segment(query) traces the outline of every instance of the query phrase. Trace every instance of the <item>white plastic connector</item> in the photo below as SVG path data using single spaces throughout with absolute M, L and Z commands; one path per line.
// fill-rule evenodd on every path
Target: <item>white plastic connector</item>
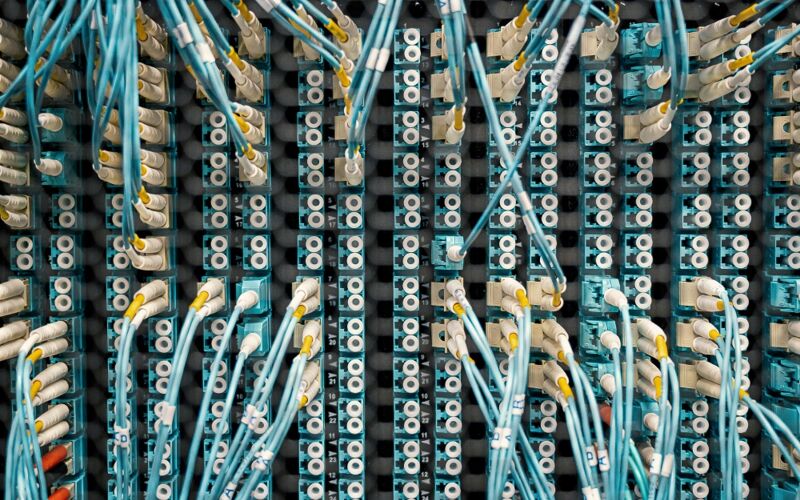
M 24 281 L 20 279 L 15 278 L 0 284 L 0 300 L 4 300 L 16 297 L 23 295 L 26 289 L 26 285 Z
M 716 281 L 711 278 L 705 277 L 701 277 L 694 280 L 698 291 L 701 294 L 710 295 L 716 297 L 721 297 L 725 293 L 725 289 L 723 285 Z
M 698 94 L 699 100 L 702 102 L 711 102 L 724 96 L 732 92 L 736 87 L 736 85 L 734 77 L 728 77 L 728 78 L 701 87 Z
M 65 421 L 62 421 L 58 423 L 38 434 L 38 444 L 40 447 L 44 447 L 68 434 L 70 429 L 69 423 Z
M 730 76 L 733 72 L 730 65 L 731 61 L 727 60 L 720 63 L 712 65 L 702 69 L 698 73 L 699 82 L 703 85 L 708 85 L 721 80 Z
M 45 175 L 52 176 L 56 176 L 60 175 L 63 171 L 63 163 L 57 159 L 51 158 L 43 158 L 37 162 L 34 162 L 34 165 L 37 170 Z
M 457 279 L 450 279 L 445 284 L 445 288 L 448 293 L 454 297 L 460 302 L 462 300 L 466 298 L 466 291 L 462 281 Z
M 647 318 L 637 318 L 636 324 L 639 334 L 655 342 L 656 338 L 661 337 L 665 340 L 668 338 L 662 328 Z
M 543 369 L 545 376 L 551 381 L 556 384 L 558 384 L 559 380 L 564 379 L 569 380 L 569 379 L 565 371 L 559 366 L 557 362 L 553 360 L 549 360 L 544 364 Z
M 719 349 L 719 346 L 714 342 L 708 339 L 700 337 L 696 337 L 692 342 L 692 349 L 694 352 L 708 356 L 714 356 Z
M 161 313 L 169 308 L 169 302 L 166 296 L 161 296 L 147 302 L 139 308 L 131 321 L 131 325 L 135 328 L 137 328 L 147 319 Z
M 613 395 L 616 390 L 616 382 L 614 376 L 610 374 L 606 373 L 600 377 L 600 384 L 603 389 L 609 396 L 613 396 Z
M 296 309 L 305 300 L 315 295 L 319 292 L 319 280 L 315 278 L 305 278 L 296 288 L 291 301 L 288 306 L 291 309 Z
M 724 310 L 724 305 L 723 301 L 718 298 L 714 296 L 708 295 L 699 295 L 696 300 L 695 307 L 698 311 L 705 312 L 719 312 Z
M 159 271 L 165 269 L 165 263 L 163 257 L 157 254 L 151 254 L 141 255 L 131 247 L 126 249 L 125 250 L 125 254 L 129 257 L 132 266 L 136 269 L 144 271 Z
M 719 399 L 721 392 L 721 385 L 710 381 L 705 379 L 698 379 L 695 388 L 697 392 L 711 398 Z
M 39 406 L 61 396 L 70 390 L 70 385 L 66 380 L 62 379 L 42 389 L 32 400 L 32 406 Z
M 657 432 L 659 423 L 659 418 L 657 414 L 653 413 L 646 413 L 643 418 L 643 423 L 646 428 L 652 432 Z
M 196 314 L 198 318 L 204 318 L 212 315 L 222 310 L 225 306 L 225 301 L 223 297 L 218 296 L 214 298 L 205 302 L 202 307 L 198 310 Z
M 300 393 L 301 395 L 313 385 L 314 381 L 319 379 L 320 371 L 320 367 L 318 363 L 314 362 L 306 364 L 303 372 L 301 376 L 300 385 Z
M 621 350 L 621 342 L 619 336 L 614 333 L 610 331 L 604 331 L 600 336 L 601 344 L 605 347 L 610 350 Z
M 700 360 L 695 364 L 695 368 L 698 375 L 704 379 L 720 384 L 722 383 L 722 376 L 720 367 L 710 362 L 704 360 Z
M 645 359 L 646 360 L 641 360 L 636 363 L 636 368 L 639 374 L 645 379 L 652 384 L 655 384 L 656 379 L 662 377 L 662 374 L 659 368 L 649 360 Z
M 668 83 L 671 77 L 671 72 L 662 67 L 650 75 L 647 79 L 647 84 L 649 88 L 654 90 L 662 88 Z
M 461 355 L 462 356 L 468 355 L 469 353 L 466 343 L 466 333 L 461 322 L 456 320 L 451 320 L 447 322 L 445 326 L 448 339 L 447 342 L 448 349 L 455 358 L 460 360 Z
M 503 293 L 507 295 L 516 299 L 516 296 L 518 292 L 526 293 L 526 289 L 520 282 L 515 279 L 508 277 L 503 277 L 500 282 Z
M 305 314 L 309 314 L 315 311 L 319 308 L 320 304 L 320 299 L 318 294 L 307 299 L 300 304 L 306 307 L 306 311 L 305 309 Z
M 23 320 L 18 320 L 0 327 L 0 345 L 19 339 L 23 338 L 28 334 L 30 326 L 28 322 Z
M 564 352 L 556 342 L 549 338 L 544 338 L 542 341 L 542 349 L 550 358 L 560 360 L 564 357 Z
M 70 369 L 65 362 L 58 362 L 53 364 L 52 364 L 40 372 L 32 379 L 31 383 L 38 382 L 43 388 L 50 384 L 65 377 Z
M 321 348 L 321 322 L 318 320 L 310 320 L 305 323 L 301 335 L 303 342 L 305 342 L 307 338 L 311 338 L 311 348 L 308 357 L 311 358 L 317 354 Z
M 791 337 L 787 342 L 787 350 L 794 354 L 800 355 L 800 337 Z
M 70 408 L 66 404 L 60 403 L 53 406 L 36 418 L 36 422 L 42 426 L 40 433 L 65 420 L 69 416 Z
M 606 303 L 614 307 L 620 308 L 624 308 L 628 306 L 628 302 L 626 297 L 620 290 L 609 288 L 604 293 L 604 299 Z
M 347 183 L 352 186 L 360 184 L 362 181 L 364 176 L 363 165 L 363 158 L 359 150 L 352 159 L 349 154 L 345 154 L 345 160 L 344 173 Z
M 242 293 L 237 299 L 235 307 L 242 309 L 243 312 L 255 306 L 259 301 L 259 297 L 258 293 L 253 290 L 249 290 Z
M 719 330 L 712 324 L 707 320 L 703 318 L 696 318 L 691 320 L 691 324 L 692 330 L 697 336 L 709 339 L 713 337 L 717 338 L 720 334 Z
M 600 23 L 595 29 L 595 36 L 598 43 L 595 55 L 596 60 L 608 60 L 618 45 L 620 40 L 617 31 L 619 20 L 612 27 L 604 23 Z
M 156 298 L 163 296 L 167 293 L 168 286 L 165 280 L 156 279 L 149 282 L 144 285 L 138 290 L 134 296 L 134 299 L 141 297 L 144 304 Z
M 240 351 L 240 355 L 249 356 L 259 348 L 261 344 L 261 336 L 256 333 L 250 333 L 243 339 L 241 344 Z
M 222 280 L 215 278 L 211 278 L 204 282 L 198 291 L 198 295 L 204 292 L 208 294 L 207 300 L 213 299 L 221 295 L 225 288 L 224 282 Z
M 466 255 L 460 253 L 461 247 L 457 245 L 453 245 L 447 248 L 447 256 L 450 261 L 455 262 L 459 262 L 463 261 Z
M 516 317 L 522 317 L 524 313 L 523 309 L 519 302 L 516 298 L 507 295 L 502 298 L 501 305 L 502 310 Z
M 736 16 L 732 15 L 708 25 L 700 27 L 698 31 L 699 40 L 704 43 L 707 43 L 728 34 L 737 27 L 731 23 Z
M 654 342 L 644 337 L 639 337 L 637 341 L 636 345 L 639 351 L 655 359 L 659 358 L 658 350 Z
M 456 297 L 451 296 L 447 298 L 445 302 L 447 310 L 455 314 L 458 314 L 455 308 L 456 305 L 460 304 L 460 303 Z
M 32 330 L 29 336 L 29 339 L 34 339 L 34 342 L 45 342 L 50 340 L 59 338 L 67 334 L 68 324 L 64 321 L 57 321 Z
M 246 178 L 244 179 L 253 185 L 258 186 L 262 185 L 266 182 L 267 178 L 266 172 L 263 169 L 259 168 L 244 155 L 237 155 L 237 157 L 242 174 Z
M 660 139 L 670 132 L 672 126 L 670 121 L 663 119 L 640 130 L 639 139 L 640 143 L 645 144 L 650 144 Z

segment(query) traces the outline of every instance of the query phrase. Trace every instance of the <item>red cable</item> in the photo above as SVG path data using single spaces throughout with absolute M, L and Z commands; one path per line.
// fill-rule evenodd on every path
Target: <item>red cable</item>
M 69 489 L 65 487 L 60 487 L 51 494 L 48 498 L 48 500 L 68 500 L 72 497 Z
M 48 472 L 61 463 L 67 458 L 68 452 L 67 448 L 62 445 L 57 445 L 50 450 L 46 454 L 42 456 L 42 463 L 44 471 Z
M 612 407 L 606 404 L 600 404 L 599 407 L 599 413 L 602 420 L 606 425 L 610 424 L 611 419 Z

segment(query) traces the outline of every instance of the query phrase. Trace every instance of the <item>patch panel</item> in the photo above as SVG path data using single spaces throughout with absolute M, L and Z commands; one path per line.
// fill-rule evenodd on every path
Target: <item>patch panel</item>
M 0 254 L 0 358 L 8 363 L 3 435 L 5 496 L 45 498 L 361 498 L 794 498 L 798 492 L 800 311 L 797 170 L 797 7 L 789 0 L 726 3 L 661 1 L 620 4 L 611 1 L 423 2 L 239 1 L 108 5 L 88 0 L 60 9 L 11 1 L 0 8 Z

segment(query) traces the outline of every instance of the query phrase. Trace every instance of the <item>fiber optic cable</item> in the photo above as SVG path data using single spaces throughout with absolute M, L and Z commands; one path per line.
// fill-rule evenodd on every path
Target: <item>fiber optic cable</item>
M 492 381 L 500 391 L 505 391 L 506 382 L 501 374 L 480 322 L 466 298 L 466 293 L 461 282 L 457 280 L 450 280 L 446 285 L 448 291 L 457 301 L 453 303 L 448 303 L 448 308 L 463 320 L 466 329 L 484 359 Z M 519 441 L 528 466 L 528 472 L 534 478 L 535 484 L 541 485 L 540 494 L 544 494 L 548 499 L 552 499 L 552 492 L 545 486 L 547 482 L 536 455 L 524 430 L 522 430 L 523 436 Z M 487 388 L 485 392 L 487 401 L 493 398 Z M 477 378 L 479 383 L 483 378 Z
M 200 452 L 200 447 L 208 409 L 211 403 L 211 397 L 218 374 L 222 367 L 223 359 L 237 322 L 243 312 L 258 303 L 258 296 L 253 290 L 242 294 L 238 299 L 233 311 L 227 321 L 225 330 L 220 341 L 220 345 L 209 369 L 208 379 L 198 413 L 187 460 L 186 471 L 180 493 L 180 498 L 184 500 L 188 497 L 191 484 L 193 479 L 196 460 Z M 243 348 L 238 355 L 233 375 L 229 386 L 230 404 L 227 397 L 225 405 L 229 410 L 237 385 L 238 375 L 242 370 L 244 361 L 258 346 L 253 347 L 247 343 L 247 349 Z M 220 432 L 216 432 L 215 440 L 209 456 L 215 456 L 216 449 L 222 436 Z M 220 417 L 220 422 L 224 422 L 224 417 Z M 261 338 L 255 337 L 260 342 Z
M 319 305 L 319 284 L 317 280 L 312 278 L 307 278 L 298 286 L 292 299 L 288 306 L 264 365 L 270 369 L 263 369 L 256 382 L 254 390 L 246 407 L 246 412 L 231 444 L 211 491 L 211 497 L 216 498 L 222 494 L 223 488 L 227 488 L 231 478 L 244 454 L 245 448 L 256 428 L 254 421 L 260 412 L 266 412 L 266 405 L 278 376 L 280 365 L 277 361 L 284 356 L 298 320 L 302 318 L 305 314 L 313 312 Z M 205 491 L 205 484 L 201 484 L 200 491 Z
M 263 370 L 256 383 L 256 387 L 247 406 L 245 416 L 237 431 L 234 439 L 213 486 L 211 496 L 215 498 L 219 496 L 238 466 L 252 435 L 256 429 L 254 421 L 261 411 L 266 411 L 266 403 L 276 381 L 279 369 L 279 363 L 276 363 L 276 358 L 282 357 L 291 338 L 297 318 L 294 313 L 288 313 L 286 317 L 287 322 L 284 328 L 279 330 L 274 344 L 277 348 L 273 347 L 268 355 L 267 361 L 264 366 L 271 368 Z M 201 488 L 205 488 L 205 484 L 201 484 Z
M 176 343 L 164 400 L 162 400 L 156 440 L 152 456 L 157 458 L 151 464 L 146 498 L 153 498 L 159 479 L 160 459 L 163 455 L 166 441 L 173 429 L 176 407 L 179 397 L 179 388 L 192 340 L 199 325 L 206 317 L 217 312 L 224 307 L 225 301 L 220 295 L 225 285 L 218 279 L 210 279 L 201 286 L 197 295 L 189 307 Z
M 546 241 L 528 195 L 523 186 L 518 172 L 509 172 L 506 176 L 511 184 L 520 203 L 527 232 L 533 237 L 537 249 L 541 255 L 552 284 L 559 296 L 559 302 L 562 287 L 566 285 L 566 279 L 552 251 Z M 480 94 L 489 122 L 492 133 L 497 139 L 498 150 L 507 169 L 512 168 L 515 163 L 505 142 L 500 139 L 502 135 L 496 108 L 488 90 L 488 86 L 486 82 L 486 74 L 474 36 L 471 31 L 471 26 L 467 24 L 470 35 L 470 40 L 467 50 Z M 588 1 L 585 1 L 580 13 L 571 27 L 555 69 L 553 79 L 545 92 L 550 95 L 560 80 L 570 56 L 576 45 L 586 19 Z M 453 259 L 461 260 L 466 253 L 464 244 L 454 252 L 448 251 L 448 256 Z M 528 146 L 524 142 L 520 148 Z M 519 151 L 517 157 L 522 157 Z M 502 186 L 498 186 L 499 193 Z M 476 233 L 473 239 L 478 237 Z
M 554 288 L 560 297 L 561 288 L 566 285 L 566 279 L 552 251 L 546 242 L 537 218 L 533 212 L 529 197 L 525 191 L 518 173 L 514 170 L 521 161 L 531 137 L 540 120 L 532 120 L 526 132 L 516 157 L 519 161 L 513 161 L 507 146 L 501 139 L 500 126 L 497 118 L 498 114 L 486 86 L 486 76 L 474 36 L 469 25 L 470 43 L 467 50 L 481 97 L 493 135 L 498 138 L 497 143 L 504 164 L 509 171 L 473 230 L 463 244 L 452 253 L 448 248 L 448 257 L 460 260 L 466 255 L 466 250 L 477 237 L 481 228 L 485 224 L 492 209 L 491 201 L 497 202 L 506 186 L 511 184 L 523 210 L 523 221 L 528 232 L 533 237 L 537 250 L 540 254 Z M 569 59 L 576 45 L 586 19 L 586 2 L 571 28 L 560 55 L 550 83 L 543 93 L 543 99 L 536 111 L 540 117 L 544 110 L 544 103 L 555 90 L 565 70 Z
M 473 389 L 473 393 L 486 422 L 488 432 L 492 433 L 494 429 L 494 422 L 497 416 L 497 409 L 492 397 L 485 399 L 481 389 L 478 379 L 482 377 L 477 369 L 467 355 L 463 355 L 460 360 L 466 374 Z M 512 473 L 515 483 L 520 490 L 522 498 L 527 499 L 535 499 L 534 495 L 530 488 L 522 465 L 517 454 L 514 453 L 512 459 Z M 538 493 L 543 491 L 543 486 L 537 483 L 537 479 L 534 475 L 533 480 Z M 485 380 L 483 384 L 485 387 Z

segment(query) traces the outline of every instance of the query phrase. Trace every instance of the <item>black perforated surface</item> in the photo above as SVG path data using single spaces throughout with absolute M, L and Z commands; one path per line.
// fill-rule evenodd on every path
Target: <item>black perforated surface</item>
M 393 409 L 392 405 L 392 242 L 393 218 L 392 181 L 392 83 L 387 69 L 367 131 L 366 234 L 366 368 L 367 498 L 391 497 Z M 291 55 L 291 41 L 282 30 L 264 22 L 272 31 L 271 111 L 272 211 L 273 311 L 285 307 L 295 275 L 298 204 L 296 124 L 297 104 L 297 66 Z M 86 354 L 86 402 L 90 498 L 106 498 L 106 366 L 104 258 L 103 187 L 84 160 L 83 207 L 83 245 Z M 180 311 L 185 310 L 202 270 L 202 187 L 200 175 L 200 108 L 194 98 L 194 84 L 183 72 L 177 86 L 177 139 L 179 144 L 177 217 Z M 557 108 L 559 128 L 559 256 L 570 284 L 578 278 L 579 238 L 577 139 L 579 71 L 576 59 L 563 79 Z M 670 227 L 672 163 L 669 144 L 655 145 L 654 224 L 653 315 L 663 322 L 669 317 L 671 231 Z M 486 140 L 485 116 L 473 87 L 464 146 L 462 219 L 466 228 L 476 221 L 485 204 Z M 761 227 L 760 192 L 763 79 L 754 77 L 751 131 L 753 222 L 751 233 L 751 313 L 758 318 L 761 292 L 759 234 Z M 464 384 L 463 485 L 464 498 L 484 497 L 486 442 L 481 417 Z M 275 466 L 274 490 L 276 498 L 294 498 L 297 493 L 297 432 L 292 428 Z M 475 33 L 481 34 L 512 17 L 519 9 L 519 1 L 467 1 Z M 481 314 L 485 292 L 486 239 L 481 238 L 470 252 L 463 275 L 472 301 Z M 689 28 L 737 11 L 743 2 L 683 2 Z M 399 25 L 420 28 L 425 45 L 437 23 L 432 2 L 407 2 Z M 563 435 L 557 449 L 557 487 L 562 497 L 577 497 L 571 454 Z M 183 403 L 194 409 L 201 399 L 200 355 L 196 349 L 188 364 L 183 386 Z M 431 239 L 432 190 L 423 185 L 423 285 L 431 278 L 428 247 Z M 758 497 L 760 459 L 758 429 L 754 423 L 747 432 L 751 445 L 749 481 L 752 499 Z M 621 8 L 622 22 L 656 19 L 651 2 L 630 2 Z M 579 286 L 570 286 L 559 319 L 575 332 Z M 373 7 L 372 2 L 342 1 L 342 6 L 365 30 Z M 758 393 L 760 338 L 751 332 L 752 392 Z M 1 16 L 23 25 L 25 14 L 16 0 L 0 4 Z M 1 277 L 6 278 L 9 260 L 8 229 L 0 226 Z M 0 400 L 0 444 L 4 450 L 10 411 L 8 396 Z M 181 412 L 182 430 L 190 433 L 194 424 L 192 411 Z M 7 368 L 0 371 L 0 392 L 7 396 L 10 382 Z M 431 161 L 423 163 L 422 177 L 432 177 Z M 144 358 L 140 356 L 137 368 L 141 377 L 145 370 Z M 234 24 L 221 14 L 221 23 L 232 29 Z M 145 9 L 154 14 L 155 3 L 146 2 Z M 423 304 L 422 314 L 431 317 L 431 309 Z M 561 24 L 564 33 L 574 12 Z M 423 286 L 422 297 L 429 296 L 427 284 Z M 222 12 L 216 3 L 211 10 Z

